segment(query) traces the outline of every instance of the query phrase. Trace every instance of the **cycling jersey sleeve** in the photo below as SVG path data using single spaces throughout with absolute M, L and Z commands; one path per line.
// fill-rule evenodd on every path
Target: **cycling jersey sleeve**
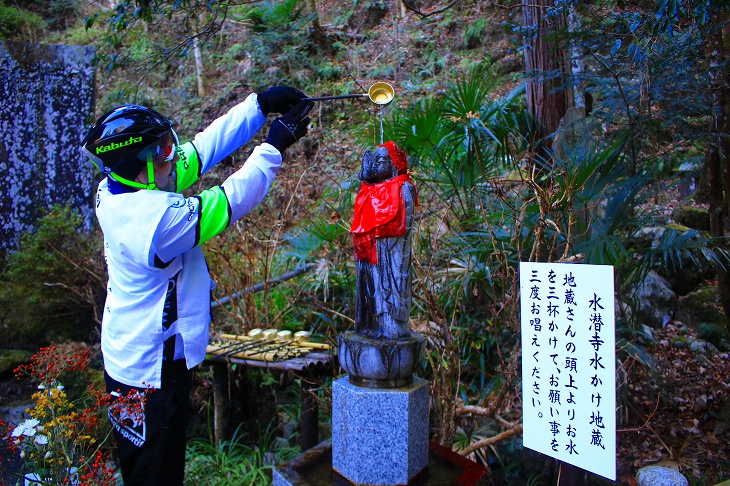
M 253 93 L 247 97 L 245 101 L 236 105 L 225 114 L 214 121 L 202 132 L 198 133 L 192 143 L 197 151 L 200 162 L 200 174 L 203 174 L 246 143 L 259 131 L 266 121 L 266 117 L 261 113 L 257 99 L 257 94 Z
M 267 193 L 281 165 L 281 153 L 271 145 L 265 143 L 255 148 L 242 168 L 233 174 L 220 186 L 216 186 L 191 197 L 185 198 L 181 195 L 168 208 L 160 222 L 153 238 L 153 258 L 155 266 L 163 266 L 179 255 L 219 234 L 231 224 L 241 218 L 261 201 Z
M 199 179 L 201 172 L 200 159 L 193 143 L 189 142 L 175 148 L 178 158 L 176 165 L 176 177 L 177 191 L 182 191 L 190 187 L 193 183 Z
M 257 100 L 255 93 L 248 96 L 245 101 L 233 107 L 224 115 L 217 119 L 203 131 L 197 134 L 194 141 L 186 143 L 175 149 L 179 159 L 176 167 L 177 175 L 177 190 L 182 191 L 190 187 L 203 174 L 250 140 L 266 121 L 266 117 L 261 113 Z

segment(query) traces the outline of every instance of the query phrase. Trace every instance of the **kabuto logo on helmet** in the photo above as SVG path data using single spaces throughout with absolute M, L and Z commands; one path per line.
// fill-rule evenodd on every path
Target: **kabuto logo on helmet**
M 109 144 L 96 147 L 96 154 L 104 153 L 113 150 L 131 145 L 142 142 L 143 138 L 141 137 L 130 137 L 127 141 L 116 143 L 113 142 Z

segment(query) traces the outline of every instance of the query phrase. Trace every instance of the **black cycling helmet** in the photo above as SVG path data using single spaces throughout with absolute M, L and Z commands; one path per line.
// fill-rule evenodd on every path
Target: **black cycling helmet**
M 138 188 L 155 189 L 153 164 L 169 160 L 174 157 L 174 149 L 179 142 L 171 122 L 154 110 L 140 105 L 122 105 L 111 110 L 100 117 L 82 141 L 82 147 L 86 154 L 101 172 L 124 184 Z M 136 177 L 145 166 L 148 166 L 149 184 L 135 182 Z

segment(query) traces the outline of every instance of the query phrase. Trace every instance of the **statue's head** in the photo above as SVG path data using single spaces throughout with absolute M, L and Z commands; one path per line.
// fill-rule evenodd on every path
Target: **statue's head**
M 377 183 L 385 181 L 404 173 L 408 171 L 407 156 L 393 141 L 389 141 L 377 147 L 375 151 L 366 150 L 363 154 L 362 159 L 362 169 L 359 175 L 360 180 L 369 183 Z

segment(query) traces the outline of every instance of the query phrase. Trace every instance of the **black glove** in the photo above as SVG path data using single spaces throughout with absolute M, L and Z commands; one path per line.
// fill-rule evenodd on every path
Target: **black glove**
M 289 111 L 303 99 L 307 97 L 304 93 L 291 87 L 285 86 L 274 86 L 263 92 L 258 94 L 258 102 L 261 110 L 264 115 L 271 113 L 285 113 Z
M 301 101 L 291 110 L 282 116 L 275 119 L 270 128 L 269 133 L 265 141 L 273 146 L 283 154 L 285 149 L 307 134 L 307 127 L 310 122 L 310 118 L 306 116 L 315 103 L 308 101 Z

